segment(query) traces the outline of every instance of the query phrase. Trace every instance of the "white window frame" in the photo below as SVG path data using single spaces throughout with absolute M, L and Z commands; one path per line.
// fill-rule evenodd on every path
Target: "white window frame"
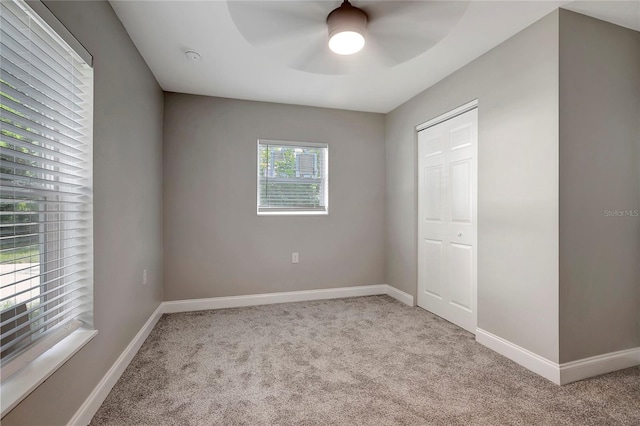
M 3 364 L 1 370 L 0 395 L 1 411 L 0 416 L 3 417 L 25 398 L 93 338 L 99 332 L 93 328 L 93 313 L 89 311 L 82 315 L 81 320 L 75 319 L 32 344 L 7 363 Z M 44 4 L 37 0 L 26 2 L 19 0 L 14 2 L 35 21 L 58 43 L 66 49 L 70 54 L 75 55 L 91 67 L 93 58 Z M 87 290 L 92 300 L 93 275 L 92 246 L 92 219 L 89 234 L 89 277 L 87 283 Z M 91 70 L 90 97 L 91 106 L 86 122 L 89 130 L 88 139 L 91 145 L 93 121 L 92 113 L 93 107 L 93 78 Z M 87 205 L 88 212 L 92 210 L 92 203 Z M 92 165 L 88 165 L 90 173 Z
M 258 139 L 256 147 L 257 168 L 256 169 L 257 185 L 256 189 L 257 201 L 257 215 L 264 216 L 325 216 L 329 214 L 329 146 L 325 143 L 291 141 L 264 139 Z M 260 145 L 275 145 L 296 147 L 319 148 L 324 149 L 325 157 L 322 163 L 324 180 L 323 178 L 324 207 L 315 209 L 299 207 L 293 207 L 289 208 L 283 207 L 260 207 Z

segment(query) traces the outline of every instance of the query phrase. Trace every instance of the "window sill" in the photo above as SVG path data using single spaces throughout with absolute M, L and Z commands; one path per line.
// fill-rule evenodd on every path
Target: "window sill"
M 11 377 L 2 382 L 0 389 L 1 411 L 2 418 L 25 398 L 84 346 L 99 332 L 96 330 L 76 330 L 68 336 L 40 355 Z
M 265 211 L 256 212 L 258 216 L 328 216 L 328 211 L 275 211 L 271 212 Z

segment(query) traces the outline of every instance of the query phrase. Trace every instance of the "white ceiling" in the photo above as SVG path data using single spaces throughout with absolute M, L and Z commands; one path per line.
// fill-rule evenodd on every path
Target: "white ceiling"
M 293 69 L 280 57 L 261 47 L 250 44 L 235 26 L 226 1 L 121 1 L 111 0 L 110 3 L 162 88 L 167 91 L 252 100 L 386 113 L 502 42 L 560 6 L 640 31 L 640 1 L 585 1 L 569 2 L 565 0 L 535 1 L 471 1 L 460 19 L 440 42 L 415 58 L 394 66 L 357 71 L 344 75 L 317 74 Z M 197 62 L 188 60 L 184 53 L 187 49 L 201 53 L 201 60 Z M 325 2 L 328 11 L 340 4 L 340 0 Z

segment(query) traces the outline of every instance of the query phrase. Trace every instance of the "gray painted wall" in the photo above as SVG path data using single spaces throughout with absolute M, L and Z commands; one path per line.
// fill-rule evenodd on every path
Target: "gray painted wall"
M 160 88 L 108 3 L 104 2 L 72 2 L 50 1 L 46 4 L 53 12 L 94 56 L 95 95 L 94 108 L 94 249 L 95 256 L 94 303 L 94 322 L 99 334 L 2 420 L 2 425 L 65 425 L 147 320 L 162 300 L 162 184 L 162 122 L 163 96 Z M 142 287 L 142 271 L 145 267 L 149 272 L 149 285 Z
M 165 93 L 164 117 L 164 298 L 170 300 L 368 285 L 385 283 L 384 217 L 385 213 L 385 162 L 385 115 L 169 93 Z M 256 162 L 258 138 L 310 142 L 325 142 L 329 144 L 329 216 L 256 216 Z M 291 264 L 291 252 L 299 252 L 300 264 Z
M 416 254 L 417 200 L 415 126 L 476 98 L 479 98 L 478 267 L 478 326 L 557 363 L 559 350 L 558 321 L 558 223 L 559 219 L 558 86 L 558 14 L 557 10 L 445 79 L 389 113 L 387 117 L 386 177 L 387 203 L 387 283 L 416 296 L 417 264 Z
M 605 217 L 605 210 L 640 210 L 640 52 L 640 33 L 569 11 L 561 10 L 560 15 L 560 361 L 565 362 L 624 349 L 640 346 L 640 216 Z

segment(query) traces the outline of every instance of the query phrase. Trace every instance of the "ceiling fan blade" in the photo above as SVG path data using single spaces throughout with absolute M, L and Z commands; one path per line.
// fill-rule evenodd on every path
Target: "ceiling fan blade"
M 326 32 L 326 9 L 331 7 L 328 2 L 319 0 L 303 1 L 288 1 L 228 1 L 228 8 L 232 19 L 241 33 L 248 42 L 256 46 L 264 46 L 286 42 L 292 39 L 321 31 Z
M 371 7 L 372 16 L 367 31 L 367 45 L 369 49 L 375 50 L 382 63 L 388 66 L 398 64 L 417 56 L 432 47 L 448 34 L 452 27 L 456 25 L 466 10 L 469 2 L 409 2 L 401 1 L 399 2 L 378 2 Z M 393 7 L 397 3 L 405 6 L 397 9 Z
M 366 1 L 358 2 L 354 2 L 354 5 L 364 10 L 368 16 L 369 22 L 392 16 L 403 18 L 415 18 L 423 15 L 426 1 L 396 0 L 386 1 L 368 0 Z M 452 3 L 456 2 L 431 1 L 428 3 Z
M 302 71 L 329 75 L 346 74 L 349 70 L 349 58 L 340 57 L 329 50 L 327 44 L 325 37 L 321 37 L 312 43 L 309 43 L 306 49 L 295 56 L 293 60 L 289 63 L 289 67 Z M 346 61 L 341 59 L 347 59 Z

